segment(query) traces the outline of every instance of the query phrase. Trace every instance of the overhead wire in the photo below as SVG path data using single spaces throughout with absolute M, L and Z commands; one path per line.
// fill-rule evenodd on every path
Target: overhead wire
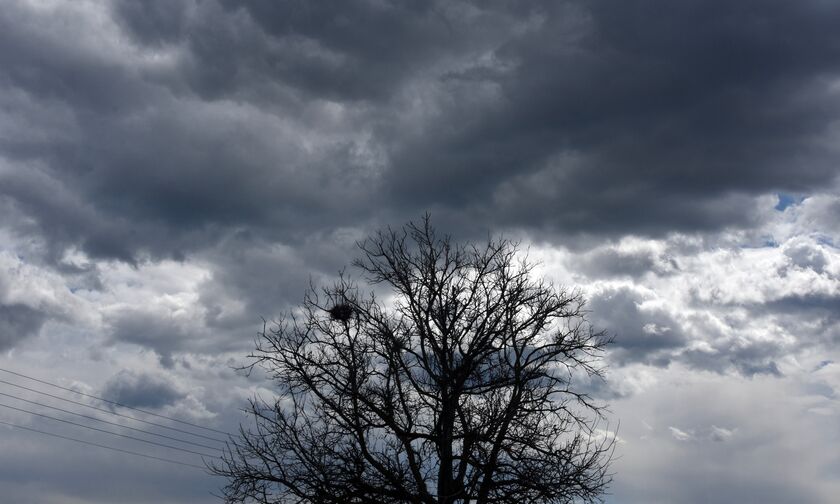
M 107 409 L 98 407 L 78 401 L 69 399 L 28 387 L 3 380 L 0 380 L 0 383 L 8 385 L 39 394 L 59 400 L 116 416 L 129 419 L 146 424 L 206 439 L 221 443 L 225 443 L 228 441 L 217 438 L 158 423 L 123 414 Z
M 117 422 L 113 422 L 92 416 L 87 415 L 31 400 L 10 394 L 0 392 L 0 395 L 31 404 L 42 407 L 62 412 L 68 414 L 84 418 L 130 430 L 191 445 L 214 450 L 219 449 L 219 446 L 212 446 L 161 434 L 155 432 L 126 425 Z
M 111 404 L 120 407 L 140 412 L 149 415 L 165 419 L 197 428 L 222 434 L 229 435 L 229 433 L 224 431 L 203 426 L 190 422 L 144 410 L 101 397 L 94 395 L 82 392 L 37 378 L 14 371 L 0 367 L 0 371 L 38 382 L 50 386 Z
M 83 444 L 93 446 L 126 454 L 169 463 L 206 470 L 208 467 L 175 460 L 141 453 L 101 444 L 75 438 L 16 424 L 0 420 L 0 423 L 8 426 L 42 434 L 54 437 L 72 441 Z
M 2 407 L 21 412 L 68 424 L 95 431 L 120 437 L 136 441 L 171 449 L 209 458 L 221 458 L 217 455 L 211 455 L 167 444 L 140 438 L 124 434 L 118 433 L 68 420 L 59 418 L 25 409 L 12 406 L 6 404 L 0 403 L 0 407 Z

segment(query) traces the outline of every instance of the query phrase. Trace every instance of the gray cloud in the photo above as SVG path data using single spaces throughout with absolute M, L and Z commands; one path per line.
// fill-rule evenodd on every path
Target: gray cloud
M 25 339 L 38 333 L 48 318 L 46 314 L 27 305 L 17 303 L 15 304 L 0 304 L 0 350 L 5 350 L 13 347 L 17 343 Z
M 589 301 L 588 306 L 592 313 L 595 326 L 615 335 L 610 356 L 619 363 L 636 362 L 644 362 L 656 365 L 667 365 L 671 358 L 671 351 L 685 345 L 686 339 L 678 322 L 665 311 L 659 308 L 642 309 L 641 305 L 645 299 L 643 295 L 627 286 L 606 291 L 593 296 Z
M 267 319 L 277 316 L 300 302 L 311 283 L 316 285 L 334 277 L 341 270 L 348 266 L 359 254 L 355 242 L 365 236 L 357 228 L 348 228 L 324 232 L 314 232 L 294 247 L 272 244 L 262 237 L 251 234 L 237 236 L 219 243 L 217 247 L 206 251 L 203 257 L 215 265 L 212 278 L 201 287 L 201 301 L 208 311 L 208 323 L 228 327 L 237 317 L 224 307 L 231 302 L 246 303 L 247 309 L 237 313 L 250 317 L 255 313 Z
M 814 246 L 814 243 L 797 243 L 785 249 L 784 253 L 790 259 L 792 264 L 797 267 L 810 269 L 818 273 L 823 273 L 827 262 L 826 254 L 821 247 Z
M 40 444 L 44 440 L 11 430 L 3 433 L 8 449 L 14 449 L 16 463 L 4 464 L 1 479 L 4 485 L 6 498 L 17 503 L 26 504 L 66 504 L 68 499 L 86 502 L 121 502 L 142 504 L 151 499 L 163 504 L 206 504 L 214 499 L 208 497 L 207 489 L 214 488 L 215 480 L 197 469 L 169 464 L 159 463 L 136 457 L 116 457 L 92 451 L 83 446 L 64 440 Z M 55 429 L 54 425 L 38 425 L 33 427 L 46 430 Z M 78 432 L 64 431 L 69 436 L 79 436 Z M 103 441 L 94 437 L 85 439 L 92 442 Z M 166 453 L 158 453 L 165 457 Z
M 174 404 L 186 396 L 184 392 L 180 391 L 176 385 L 161 375 L 155 375 L 147 373 L 137 373 L 129 371 L 122 371 L 111 377 L 106 383 L 102 391 L 103 396 L 116 402 L 132 407 L 157 409 L 165 406 Z
M 742 375 L 750 377 L 759 374 L 763 374 L 781 377 L 782 373 L 775 359 L 784 356 L 784 347 L 779 342 L 773 341 L 744 343 L 726 340 L 709 349 L 700 350 L 696 349 L 687 349 L 681 352 L 679 356 L 680 360 L 695 368 L 723 373 L 733 368 Z
M 602 247 L 582 256 L 576 265 L 578 270 L 592 277 L 626 276 L 635 278 L 650 273 L 661 275 L 673 274 L 679 271 L 679 266 L 675 259 L 667 254 L 659 253 L 649 249 L 633 250 L 623 250 L 611 247 Z
M 840 296 L 823 294 L 818 292 L 803 294 L 793 294 L 785 295 L 768 303 L 768 308 L 778 312 L 790 314 L 800 314 L 804 312 L 833 319 L 840 317 Z
M 800 346 L 805 347 L 821 346 L 827 343 L 832 345 L 840 342 L 840 296 L 815 292 L 803 294 L 789 294 L 776 299 L 757 309 L 757 313 L 776 314 L 782 324 L 800 337 Z
M 0 351 L 12 349 L 22 342 L 38 335 L 45 324 L 51 319 L 60 320 L 68 318 L 63 307 L 55 299 L 51 299 L 48 293 L 40 291 L 38 282 L 32 282 L 37 285 L 28 285 L 28 275 L 20 273 L 21 263 L 17 262 L 9 263 L 5 261 L 0 261 Z
M 170 369 L 174 364 L 173 353 L 184 350 L 192 343 L 198 343 L 202 333 L 201 326 L 191 320 L 181 321 L 173 320 L 169 315 L 148 310 L 134 309 L 126 309 L 115 316 L 111 322 L 111 343 L 130 343 L 155 352 L 159 357 L 162 365 Z M 191 348 L 198 350 L 197 346 Z

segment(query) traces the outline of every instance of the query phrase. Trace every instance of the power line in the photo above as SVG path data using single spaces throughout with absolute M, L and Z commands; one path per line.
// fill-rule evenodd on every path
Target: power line
M 113 415 L 133 420 L 139 422 L 174 431 L 222 443 L 226 443 L 227 441 L 177 428 L 141 419 L 102 408 L 65 398 L 52 394 L 3 380 L 0 380 L 1 383 L 39 394 L 56 399 Z
M 117 406 L 137 411 L 142 413 L 176 422 L 198 428 L 222 434 L 229 435 L 227 432 L 199 425 L 194 423 L 155 413 L 130 406 L 114 401 L 90 394 L 85 393 L 66 387 L 61 386 L 44 380 L 6 369 L 0 368 L 1 371 L 38 382 L 47 385 L 60 389 L 105 402 Z
M 28 403 L 84 418 L 127 429 L 179 442 L 213 450 L 219 449 L 219 447 L 215 447 L 162 434 L 147 430 L 137 428 L 110 421 L 64 409 L 30 400 L 10 394 L 0 392 L 0 395 Z
M 179 447 L 131 436 L 110 431 L 59 418 L 44 414 L 0 403 L 0 407 L 4 407 L 10 409 L 21 412 L 80 427 L 95 431 L 104 433 L 133 440 L 180 451 L 209 458 L 219 458 L 219 456 L 207 454 Z
M 45 431 L 7 422 L 0 420 L 0 424 L 2 424 L 13 427 L 50 436 L 68 440 L 83 444 L 97 447 L 127 454 L 170 463 L 174 464 L 202 469 L 207 467 L 198 465 L 140 453 L 100 444 L 71 437 Z

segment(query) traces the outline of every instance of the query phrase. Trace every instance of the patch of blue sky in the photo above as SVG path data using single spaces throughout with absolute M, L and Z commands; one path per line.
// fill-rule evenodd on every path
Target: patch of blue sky
M 778 211 L 783 211 L 790 206 L 795 205 L 801 204 L 804 200 L 805 196 L 797 194 L 783 192 L 776 193 L 778 200 L 778 202 L 774 208 Z

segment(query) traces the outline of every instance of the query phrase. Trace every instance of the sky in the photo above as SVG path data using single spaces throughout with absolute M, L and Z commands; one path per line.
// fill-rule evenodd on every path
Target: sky
M 430 211 L 436 227 L 463 242 L 499 234 L 521 241 L 545 278 L 584 293 L 593 325 L 614 335 L 605 381 L 580 384 L 610 407 L 610 428 L 619 428 L 609 504 L 706 503 L 830 503 L 840 494 L 840 170 L 840 4 L 823 0 L 633 0 L 471 1 L 352 0 L 338 2 L 197 0 L 103 1 L 8 0 L 0 11 L 0 370 L 0 393 L 83 411 L 23 389 L 21 385 L 95 405 L 97 401 L 7 373 L 8 369 L 68 388 L 225 432 L 236 431 L 247 397 L 271 394 L 272 385 L 259 375 L 238 374 L 264 319 L 272 320 L 299 303 L 308 285 L 328 283 L 359 254 L 354 243 L 385 226 L 399 226 Z M 0 481 L 6 501 L 19 503 L 210 503 L 224 482 L 202 471 L 0 425 Z M 56 423 L 6 406 L 57 415 L 54 411 L 0 395 L 0 421 L 199 465 L 197 456 Z M 87 415 L 123 421 L 102 411 L 84 410 Z

